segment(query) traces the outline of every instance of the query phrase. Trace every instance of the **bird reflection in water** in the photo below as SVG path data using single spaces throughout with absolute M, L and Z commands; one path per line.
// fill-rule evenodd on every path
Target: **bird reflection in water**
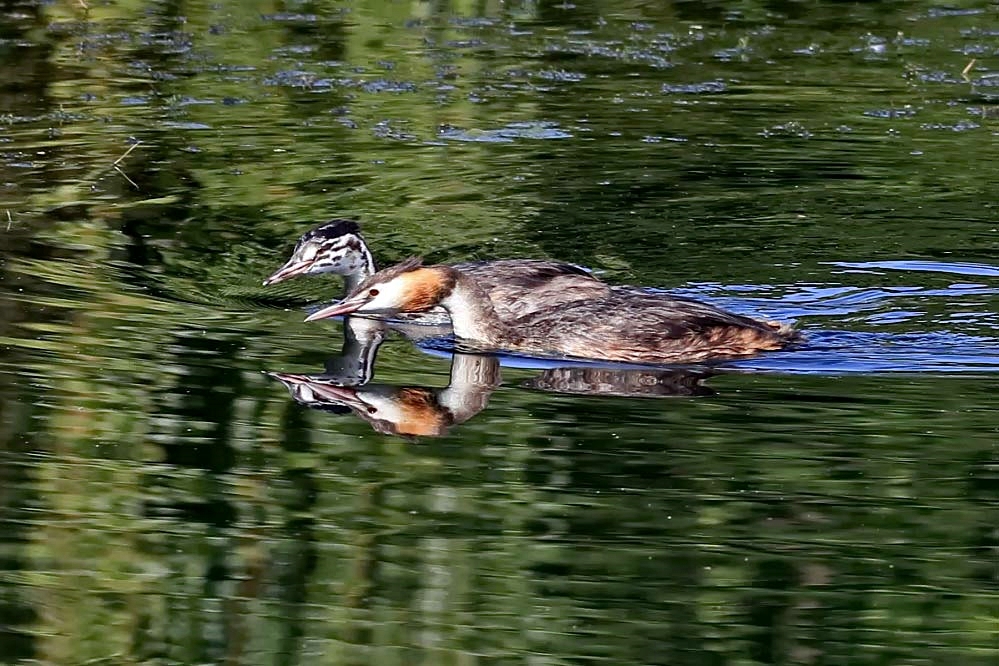
M 348 317 L 343 321 L 344 339 L 340 355 L 329 358 L 326 362 L 323 376 L 334 379 L 344 386 L 364 385 L 371 381 L 374 370 L 374 362 L 378 351 L 386 336 L 388 329 L 384 323 L 376 320 Z
M 371 381 L 377 352 L 387 333 L 386 323 L 376 320 L 345 318 L 344 323 L 344 342 L 341 354 L 327 360 L 323 374 L 267 373 L 283 383 L 296 401 L 311 408 L 336 413 L 353 413 L 381 434 L 438 437 L 446 435 L 453 426 L 463 423 L 485 409 L 492 393 L 501 383 L 501 359 L 495 356 L 463 353 L 453 353 L 448 386 L 442 388 L 383 384 Z M 632 397 L 691 397 L 713 395 L 714 391 L 702 383 L 713 373 L 703 369 L 613 368 L 584 365 L 549 368 L 523 383 L 523 387 L 549 392 L 599 396 Z
M 701 369 L 630 369 L 572 366 L 551 368 L 524 382 L 525 387 L 544 391 L 582 395 L 626 397 L 697 397 L 714 395 L 716 391 L 702 384 L 712 373 Z
M 444 436 L 453 425 L 462 423 L 484 409 L 492 393 L 500 384 L 499 362 L 493 357 L 462 354 L 453 356 L 448 387 L 440 388 L 369 383 L 355 386 L 344 385 L 337 377 L 326 375 L 305 375 L 281 373 L 270 373 L 287 387 L 295 400 L 308 406 L 329 411 L 336 407 L 345 407 L 383 434 L 414 436 Z

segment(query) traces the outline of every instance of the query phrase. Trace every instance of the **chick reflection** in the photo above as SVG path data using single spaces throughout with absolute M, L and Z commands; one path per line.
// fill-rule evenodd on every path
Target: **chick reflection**
M 345 407 L 370 424 L 376 431 L 384 434 L 418 436 L 444 436 L 452 425 L 463 423 L 484 409 L 492 392 L 500 383 L 500 366 L 497 358 L 465 354 L 455 354 L 452 359 L 449 385 L 445 388 L 407 387 L 372 383 L 361 386 L 344 386 L 340 378 L 329 375 L 301 375 L 281 373 L 270 374 L 283 382 L 295 400 L 311 407 L 328 410 Z
M 346 318 L 343 323 L 344 329 L 344 341 L 340 356 L 332 357 L 326 361 L 323 376 L 342 385 L 365 385 L 371 380 L 377 352 L 385 338 L 387 331 L 386 325 L 381 321 L 359 318 Z

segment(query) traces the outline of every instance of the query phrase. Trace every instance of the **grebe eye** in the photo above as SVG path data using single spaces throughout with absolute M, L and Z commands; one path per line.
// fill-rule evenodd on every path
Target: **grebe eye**
M 370 414 L 375 414 L 377 411 L 378 410 L 374 407 L 369 406 L 367 409 L 367 413 Z
M 378 296 L 380 290 L 376 289 L 372 289 L 370 290 L 369 291 L 369 295 L 370 297 L 374 297 Z

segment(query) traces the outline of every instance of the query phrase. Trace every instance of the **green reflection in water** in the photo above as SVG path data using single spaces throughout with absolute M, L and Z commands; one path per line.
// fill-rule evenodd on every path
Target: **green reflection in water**
M 259 286 L 300 232 L 331 215 L 358 215 L 383 264 L 420 251 L 433 260 L 548 255 L 601 269 L 609 279 L 661 286 L 758 285 L 775 300 L 809 286 L 934 287 L 989 279 L 913 273 L 844 273 L 823 262 L 916 259 L 994 264 L 995 7 L 970 2 L 941 9 L 926 3 L 608 3 L 120 3 L 4 6 L 0 47 L 0 185 L 4 194 L 0 334 L 1 488 L 0 656 L 4 661 L 448 663 L 994 663 L 997 657 L 999 525 L 994 373 L 818 376 L 723 374 L 707 381 L 715 396 L 670 400 L 569 395 L 524 388 L 538 373 L 508 369 L 485 409 L 437 440 L 381 436 L 355 416 L 303 409 L 261 371 L 318 372 L 341 345 L 339 325 L 304 325 L 298 306 L 340 292 L 336 280 L 297 280 L 267 291 Z M 960 331 L 984 339 L 995 334 L 996 297 L 988 292 L 918 295 L 804 321 L 805 327 L 899 333 Z M 444 387 L 449 367 L 393 336 L 378 354 L 376 381 L 387 384 Z

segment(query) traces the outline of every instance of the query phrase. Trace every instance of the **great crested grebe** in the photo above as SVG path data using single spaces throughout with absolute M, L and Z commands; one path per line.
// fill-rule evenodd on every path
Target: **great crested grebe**
M 691 363 L 717 358 L 746 356 L 763 351 L 782 349 L 800 338 L 790 325 L 757 320 L 689 299 L 617 290 L 605 296 L 571 302 L 532 313 L 511 322 L 501 320 L 488 296 L 474 278 L 446 265 L 425 266 L 416 257 L 377 273 L 360 284 L 344 301 L 312 313 L 305 321 L 352 313 L 376 313 L 421 312 L 439 305 L 448 311 L 455 335 L 480 347 L 584 358 L 639 363 Z
M 473 277 L 491 300 L 500 319 L 512 320 L 551 306 L 610 294 L 610 287 L 577 266 L 555 261 L 523 259 L 455 263 L 453 267 Z M 301 236 L 289 260 L 263 282 L 265 286 L 277 283 L 299 275 L 329 273 L 342 275 L 345 279 L 345 294 L 350 294 L 376 271 L 374 260 L 354 220 L 336 219 L 315 228 Z M 446 313 L 438 312 L 438 316 L 426 316 L 408 319 L 414 323 L 436 324 L 446 320 Z

